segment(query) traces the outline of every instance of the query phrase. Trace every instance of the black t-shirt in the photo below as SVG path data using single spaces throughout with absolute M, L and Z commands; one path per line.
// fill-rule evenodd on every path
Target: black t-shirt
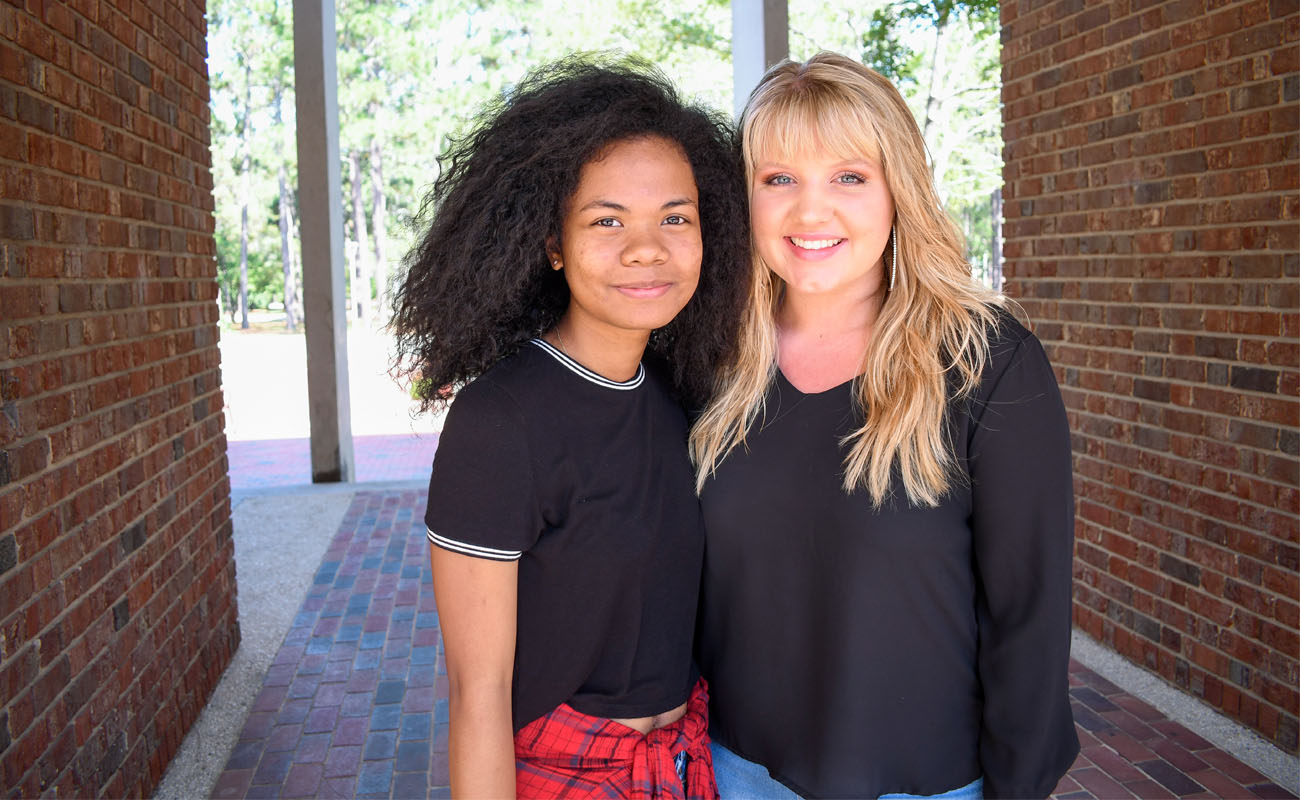
M 1050 793 L 1079 750 L 1067 697 L 1073 519 L 1070 443 L 1065 412 L 1050 365 L 1037 340 L 1005 314 L 978 391 L 964 403 L 950 403 L 947 418 L 960 471 L 950 490 L 935 509 L 910 505 L 895 471 L 894 496 L 876 511 L 865 491 L 843 492 L 843 437 L 861 424 L 849 383 L 815 394 L 801 394 L 779 372 L 770 388 L 765 411 L 746 440 L 723 461 L 702 495 L 708 537 L 698 650 L 701 671 L 710 682 L 712 735 L 739 754 L 768 767 L 773 776 L 806 797 L 875 797 L 883 793 L 935 794 L 965 785 L 983 775 L 985 797 L 1042 797 Z
M 644 717 L 669 710 L 687 701 L 693 683 L 691 649 L 704 547 L 702 520 L 687 452 L 685 417 L 658 370 L 642 365 L 632 380 L 620 383 L 591 372 L 545 342 L 536 339 L 460 390 L 448 414 L 433 464 L 426 517 L 431 543 L 463 554 L 501 560 L 519 559 L 517 632 L 512 701 L 515 731 L 565 702 L 580 712 L 603 717 Z

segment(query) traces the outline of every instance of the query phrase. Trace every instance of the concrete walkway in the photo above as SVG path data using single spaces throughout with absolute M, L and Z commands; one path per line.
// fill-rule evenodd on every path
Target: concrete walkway
M 235 534 L 244 643 L 213 698 L 166 775 L 158 794 L 160 798 L 345 797 L 421 798 L 447 796 L 445 677 L 422 524 L 424 481 L 401 483 L 240 491 L 235 500 Z M 1105 651 L 1078 636 L 1071 671 L 1071 694 L 1083 752 L 1054 795 L 1061 798 L 1176 797 L 1293 797 L 1298 781 L 1294 759 L 1183 695 L 1176 701 L 1138 697 L 1118 685 L 1140 670 L 1105 664 Z

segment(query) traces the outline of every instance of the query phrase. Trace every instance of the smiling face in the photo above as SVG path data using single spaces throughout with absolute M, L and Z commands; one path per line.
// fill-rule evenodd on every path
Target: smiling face
M 630 332 L 646 335 L 670 322 L 692 297 L 698 283 L 703 253 L 697 190 L 691 166 L 679 146 L 665 139 L 648 137 L 615 142 L 582 168 L 578 185 L 564 213 L 560 249 L 549 254 L 553 263 L 558 261 L 570 290 L 570 302 L 561 326 L 579 335 L 597 334 L 602 336 Z
M 754 243 L 765 264 L 786 283 L 788 293 L 813 294 L 848 291 L 868 296 L 878 291 L 884 276 L 883 252 L 888 244 L 895 208 L 880 163 L 868 157 L 846 159 L 820 150 L 773 159 L 764 154 L 755 159 L 751 187 L 751 218 Z

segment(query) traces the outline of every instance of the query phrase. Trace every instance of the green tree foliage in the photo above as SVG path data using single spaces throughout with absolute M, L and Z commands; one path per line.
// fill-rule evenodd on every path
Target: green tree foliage
M 219 272 L 223 297 L 233 316 L 242 311 L 241 298 L 246 299 L 248 307 L 264 307 L 275 299 L 282 301 L 282 257 L 279 231 L 278 171 L 286 162 L 284 141 L 292 142 L 292 128 L 287 131 L 281 111 L 285 95 L 292 104 L 291 77 L 284 66 L 292 61 L 292 38 L 289 0 L 209 0 L 210 59 L 209 67 L 212 95 L 211 129 Z
M 272 241 L 262 242 L 254 240 L 248 251 L 249 260 L 247 293 L 250 308 L 267 308 L 270 304 L 280 302 L 282 298 L 282 288 L 279 283 L 278 242 Z M 218 226 L 216 232 L 218 275 L 222 309 L 232 325 L 240 325 L 238 299 L 240 288 L 240 252 L 239 227 L 231 229 Z M 274 221 L 268 231 L 269 235 L 275 235 Z

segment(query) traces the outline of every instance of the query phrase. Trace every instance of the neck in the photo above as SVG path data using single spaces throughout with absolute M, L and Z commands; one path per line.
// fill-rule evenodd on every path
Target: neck
M 848 289 L 825 293 L 803 294 L 787 291 L 776 314 L 778 334 L 778 364 L 786 378 L 795 388 L 803 392 L 821 392 L 841 384 L 860 374 L 883 299 L 883 286 L 869 292 L 858 292 Z
M 864 344 L 868 340 L 875 321 L 879 315 L 885 296 L 883 283 L 868 290 L 819 293 L 798 293 L 786 288 L 776 315 L 777 325 L 783 332 L 803 337 L 840 339 L 860 337 Z
M 570 314 L 566 314 L 557 325 L 543 336 L 545 340 L 582 365 L 608 379 L 620 382 L 631 380 L 636 374 L 649 339 L 649 331 L 626 330 L 605 326 L 598 328 L 577 323 Z

